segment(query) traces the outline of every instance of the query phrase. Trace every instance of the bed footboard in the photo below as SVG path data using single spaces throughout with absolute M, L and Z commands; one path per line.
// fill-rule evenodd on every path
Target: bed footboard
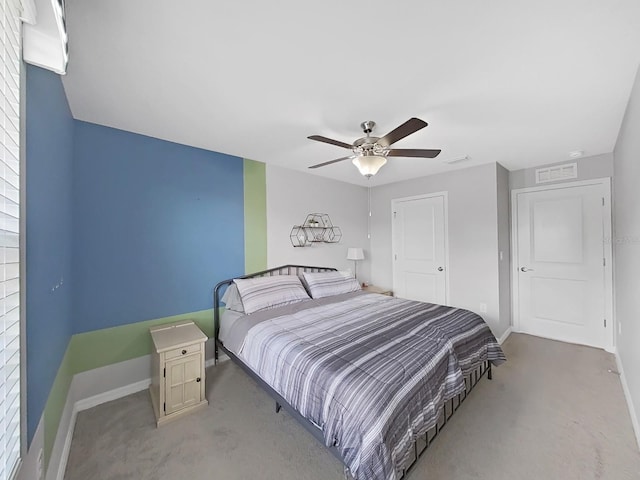
M 490 381 L 492 378 L 492 366 L 490 361 L 486 361 L 473 370 L 464 378 L 466 388 L 464 392 L 444 402 L 443 409 L 435 426 L 424 434 L 418 437 L 413 444 L 413 450 L 410 458 L 398 478 L 401 479 L 408 475 L 416 465 L 419 459 L 433 442 L 473 389 L 485 374 Z

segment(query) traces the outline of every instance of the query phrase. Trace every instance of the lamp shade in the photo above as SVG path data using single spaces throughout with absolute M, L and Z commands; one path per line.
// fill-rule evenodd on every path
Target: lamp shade
M 355 248 L 351 247 L 353 248 L 348 248 L 347 256 L 347 260 L 351 260 L 355 261 L 364 259 L 364 253 L 362 248 Z
M 366 155 L 364 156 L 359 156 L 354 158 L 352 162 L 358 169 L 362 175 L 366 177 L 370 177 L 374 175 L 378 172 L 381 167 L 385 165 L 387 161 L 386 157 L 377 155 Z

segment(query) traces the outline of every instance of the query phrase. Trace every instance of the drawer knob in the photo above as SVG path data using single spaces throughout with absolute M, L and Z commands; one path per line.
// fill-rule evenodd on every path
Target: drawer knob
M 187 350 L 185 349 L 183 349 L 182 352 L 183 355 L 187 353 Z
M 199 376 L 196 380 L 196 382 L 201 382 L 201 378 Z

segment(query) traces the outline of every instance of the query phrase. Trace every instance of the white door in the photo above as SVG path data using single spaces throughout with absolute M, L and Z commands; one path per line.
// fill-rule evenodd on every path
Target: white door
M 393 228 L 393 270 L 394 294 L 398 297 L 432 303 L 447 304 L 446 274 L 447 256 L 446 233 L 446 193 L 436 195 L 392 200 Z
M 605 252 L 606 222 L 605 199 L 609 197 L 608 184 L 593 184 L 518 193 L 514 196 L 517 212 L 515 273 L 517 277 L 517 301 L 518 329 L 523 332 L 554 339 L 598 347 L 607 347 L 606 312 Z

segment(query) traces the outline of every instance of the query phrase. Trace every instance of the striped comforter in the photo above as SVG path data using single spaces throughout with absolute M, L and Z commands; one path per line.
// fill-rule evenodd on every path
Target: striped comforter
M 319 306 L 310 301 L 308 307 L 298 306 L 284 314 L 277 309 L 248 330 L 240 353 L 244 361 L 305 417 L 323 429 L 326 446 L 336 445 L 354 478 L 358 480 L 394 480 L 408 458 L 413 441 L 435 425 L 444 401 L 462 392 L 465 387 L 463 376 L 484 361 L 489 360 L 496 364 L 505 360 L 504 354 L 485 322 L 478 315 L 465 310 L 372 294 L 352 294 L 350 298 Z

